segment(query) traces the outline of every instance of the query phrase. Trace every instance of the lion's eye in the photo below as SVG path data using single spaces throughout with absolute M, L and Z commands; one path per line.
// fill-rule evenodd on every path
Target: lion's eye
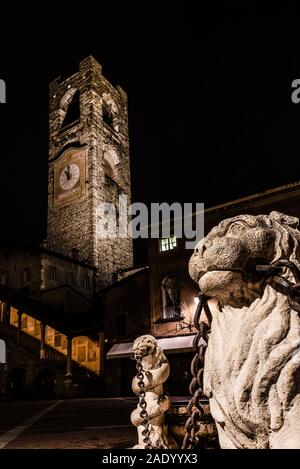
M 148 340 L 148 343 L 151 343 L 151 340 Z

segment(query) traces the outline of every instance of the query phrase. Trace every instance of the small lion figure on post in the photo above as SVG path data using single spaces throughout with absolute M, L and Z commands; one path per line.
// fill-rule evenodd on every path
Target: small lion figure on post
M 167 427 L 165 423 L 165 412 L 170 408 L 170 401 L 169 397 L 163 394 L 163 384 L 169 376 L 170 370 L 168 361 L 162 350 L 158 345 L 157 341 L 152 335 L 143 335 L 135 340 L 133 347 L 133 357 L 137 362 L 140 367 L 138 374 L 133 378 L 132 385 L 132 389 L 135 394 L 139 396 L 139 402 L 137 407 L 131 414 L 131 423 L 136 426 L 138 431 L 138 444 L 134 446 L 134 449 L 156 448 L 169 448 L 168 441 Z

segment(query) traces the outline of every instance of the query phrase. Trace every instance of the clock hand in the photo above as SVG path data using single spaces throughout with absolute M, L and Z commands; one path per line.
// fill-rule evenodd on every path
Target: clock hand
M 70 171 L 70 166 L 67 166 L 67 169 L 64 171 L 66 175 L 68 181 L 71 180 L 72 176 L 71 172 Z

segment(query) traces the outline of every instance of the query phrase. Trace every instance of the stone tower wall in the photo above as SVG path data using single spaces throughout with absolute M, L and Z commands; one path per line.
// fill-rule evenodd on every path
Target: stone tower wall
M 133 266 L 132 239 L 100 239 L 97 230 L 97 208 L 101 202 L 117 203 L 119 195 L 127 195 L 130 204 L 130 168 L 127 111 L 127 95 L 119 86 L 114 88 L 102 74 L 102 67 L 91 55 L 80 63 L 79 71 L 62 82 L 57 78 L 50 85 L 50 118 L 48 201 L 48 222 L 47 247 L 64 255 L 71 256 L 74 248 L 78 250 L 78 259 L 96 266 L 98 270 L 98 283 L 99 289 L 112 283 L 112 275 L 116 270 Z M 65 152 L 72 147 L 80 149 L 86 154 L 86 171 L 85 194 L 59 206 L 54 203 L 54 167 Z M 80 120 L 69 126 L 62 126 L 67 107 L 77 89 L 80 93 Z M 104 109 L 108 110 L 114 123 L 110 125 L 103 120 Z M 107 166 L 111 168 L 112 174 L 108 175 Z

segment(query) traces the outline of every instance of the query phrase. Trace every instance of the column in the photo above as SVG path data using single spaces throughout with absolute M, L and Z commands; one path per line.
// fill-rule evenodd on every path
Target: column
M 22 324 L 22 313 L 23 315 L 22 311 L 18 310 L 17 315 L 18 313 L 18 328 L 17 341 L 19 344 L 21 340 Z
M 5 306 L 5 313 L 4 320 L 5 324 L 10 324 L 10 313 L 11 315 L 10 311 L 11 307 L 10 304 L 6 303 Z
M 104 332 L 100 332 L 99 335 L 99 355 L 100 353 L 99 362 L 99 372 L 100 376 L 103 376 L 104 374 L 104 370 L 105 362 L 104 357 L 105 359 L 105 339 Z
M 46 357 L 45 343 L 46 341 L 46 325 L 45 323 L 41 323 L 41 332 L 40 349 L 40 359 L 45 359 Z
M 66 373 L 65 377 L 67 382 L 70 384 L 72 383 L 72 338 L 73 337 L 69 336 L 67 338 L 67 354 L 66 369 Z

